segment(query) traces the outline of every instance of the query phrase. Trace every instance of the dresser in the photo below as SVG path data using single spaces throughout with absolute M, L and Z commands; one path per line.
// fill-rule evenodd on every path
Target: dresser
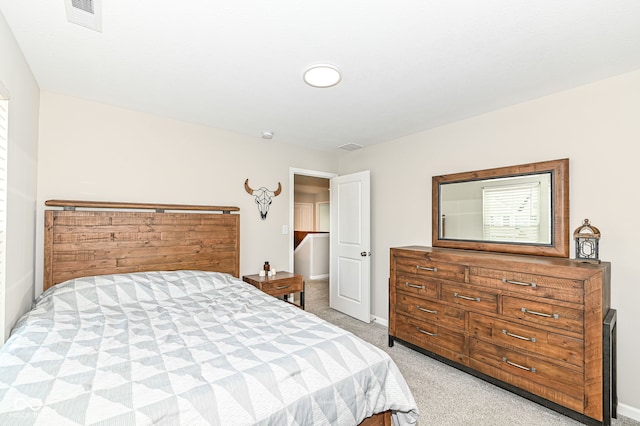
M 615 347 L 616 313 L 610 306 L 610 266 L 609 262 L 585 263 L 567 259 L 412 246 L 390 249 L 389 320 L 389 347 L 397 341 L 423 353 L 569 416 L 586 424 L 610 424 L 617 402 L 615 387 Z

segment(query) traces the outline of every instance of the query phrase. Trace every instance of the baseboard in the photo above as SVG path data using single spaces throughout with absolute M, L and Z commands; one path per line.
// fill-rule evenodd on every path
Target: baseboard
M 329 278 L 329 274 L 322 274 L 320 275 L 310 275 L 309 278 L 311 280 L 317 280 Z
M 640 421 L 640 409 L 624 404 L 618 403 L 617 408 L 617 414 L 636 421 Z
M 371 318 L 372 322 L 373 322 L 377 323 L 386 327 L 388 327 L 388 320 L 383 318 L 372 315 Z

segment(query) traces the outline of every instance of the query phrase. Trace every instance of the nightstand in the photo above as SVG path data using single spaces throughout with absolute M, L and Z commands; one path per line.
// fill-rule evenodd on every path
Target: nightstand
M 292 293 L 300 293 L 300 307 L 304 310 L 304 285 L 305 285 L 303 276 L 287 272 L 278 271 L 275 276 L 268 276 L 262 277 L 257 274 L 243 276 L 243 280 L 264 292 L 275 297 L 281 297 L 286 301 L 288 301 L 288 295 Z

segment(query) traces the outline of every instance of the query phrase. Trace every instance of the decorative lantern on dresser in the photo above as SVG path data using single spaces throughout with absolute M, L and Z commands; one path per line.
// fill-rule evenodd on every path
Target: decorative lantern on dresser
M 587 424 L 610 426 L 612 417 L 616 417 L 616 310 L 610 307 L 610 288 L 611 266 L 609 262 L 585 262 L 580 259 L 569 259 L 569 210 L 568 159 L 433 177 L 432 247 L 418 246 L 390 248 L 389 311 L 389 347 L 398 342 L 422 353 Z M 516 244 L 484 238 L 482 230 L 474 230 L 460 222 L 471 214 L 448 211 L 445 207 L 466 204 L 443 196 L 440 188 L 446 183 L 474 182 L 479 191 L 499 180 L 498 185 L 513 184 L 509 179 L 522 176 L 527 185 L 542 187 L 541 194 L 550 194 L 540 205 L 550 207 L 540 211 L 540 235 L 551 235 L 543 240 Z M 448 193 L 480 199 L 456 188 Z M 442 231 L 441 219 L 445 213 L 448 221 L 446 236 Z M 589 254 L 597 260 L 597 245 L 593 245 Z M 465 228 L 470 238 L 453 232 Z M 482 217 L 472 221 L 482 225 Z
M 599 240 L 601 235 L 599 229 L 589 223 L 589 219 L 584 219 L 583 224 L 574 231 L 574 235 L 576 255 L 576 259 L 589 262 L 599 263 Z

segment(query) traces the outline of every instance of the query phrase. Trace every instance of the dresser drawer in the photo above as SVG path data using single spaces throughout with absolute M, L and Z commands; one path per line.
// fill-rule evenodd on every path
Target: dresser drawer
M 584 282 L 580 280 L 576 280 L 556 277 L 500 270 L 477 267 L 470 267 L 469 283 L 517 293 L 581 304 L 584 302 Z
M 583 391 L 584 381 L 582 368 L 572 369 L 541 360 L 541 359 L 472 338 L 470 342 L 470 360 L 471 366 L 479 371 L 520 387 L 528 391 L 553 401 L 558 402 L 575 410 L 583 410 Z M 568 396 L 571 404 L 562 395 Z
M 469 314 L 469 332 L 471 336 L 501 346 L 509 346 L 522 349 L 581 367 L 584 359 L 583 352 L 583 340 L 569 337 L 563 335 L 516 324 L 474 313 Z
M 408 295 L 398 294 L 396 301 L 396 311 L 401 314 L 424 320 L 447 327 L 453 330 L 459 330 L 463 333 L 465 329 L 465 311 L 454 307 L 446 306 L 434 301 L 422 299 Z
M 421 277 L 447 279 L 448 280 L 463 282 L 465 281 L 465 273 L 466 269 L 464 265 L 454 264 L 423 259 L 418 259 L 400 257 L 396 259 L 396 272 L 413 274 Z
M 497 300 L 497 295 L 489 291 L 485 291 L 482 289 L 473 288 L 466 286 L 460 286 L 448 283 L 441 286 L 441 300 L 455 304 L 466 309 L 482 310 L 490 312 L 497 312 L 498 305 Z
M 536 302 L 521 298 L 503 296 L 503 313 L 505 317 L 517 318 L 533 324 L 543 325 L 557 329 L 582 334 L 584 333 L 583 315 L 583 311 L 579 309 L 574 309 L 556 305 L 552 303 Z
M 282 296 L 286 294 L 299 292 L 303 291 L 303 281 L 294 277 L 293 278 L 279 279 L 275 281 L 262 283 L 260 287 L 261 290 L 266 293 L 273 296 Z
M 441 348 L 447 349 L 451 351 L 463 354 L 467 353 L 466 348 L 464 332 L 456 332 L 430 322 L 417 320 L 403 315 L 396 316 L 396 337 L 410 342 L 435 353 L 442 354 Z
M 426 297 L 439 298 L 439 293 L 440 281 L 435 279 L 421 276 L 416 274 L 404 273 L 401 272 L 396 275 L 396 290 Z

